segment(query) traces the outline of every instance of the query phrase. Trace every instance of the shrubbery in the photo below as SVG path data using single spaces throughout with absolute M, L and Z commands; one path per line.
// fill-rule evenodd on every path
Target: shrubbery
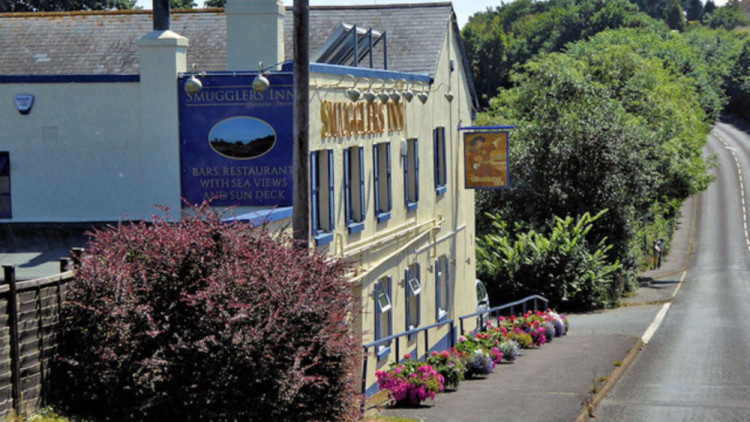
M 290 239 L 239 223 L 224 224 L 217 214 L 202 206 L 193 215 L 175 222 L 132 223 L 97 231 L 64 303 L 60 352 L 54 372 L 59 402 L 70 411 L 113 420 L 350 420 L 358 414 L 358 399 L 354 379 L 358 356 L 357 342 L 350 335 L 348 324 L 356 312 L 354 300 L 343 276 L 344 265 L 320 254 L 294 247 Z
M 602 213 L 592 217 L 587 213 L 576 221 L 569 217 L 565 219 L 555 218 L 556 223 L 548 236 L 532 231 L 512 236 L 508 231 L 505 223 L 497 216 L 490 216 L 497 231 L 479 237 L 477 243 L 478 276 L 485 281 L 493 303 L 500 303 L 534 294 L 541 294 L 564 310 L 583 310 L 601 307 L 617 295 L 609 293 L 613 283 L 613 275 L 620 264 L 608 264 L 607 253 L 611 246 L 605 246 L 604 240 L 593 247 L 585 239 L 593 224 Z

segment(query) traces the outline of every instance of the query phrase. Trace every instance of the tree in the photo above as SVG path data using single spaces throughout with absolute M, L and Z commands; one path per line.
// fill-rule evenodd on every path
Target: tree
M 225 7 L 226 1 L 227 0 L 208 0 L 204 3 L 204 7 L 209 8 L 221 8 Z
M 685 20 L 682 8 L 678 0 L 669 0 L 665 7 L 663 12 L 665 21 L 670 28 L 674 30 L 683 31 L 685 27 Z
M 708 25 L 713 29 L 722 28 L 727 30 L 731 30 L 739 26 L 747 26 L 750 22 L 745 14 L 739 6 L 737 2 L 729 3 L 726 6 L 717 8 L 711 15 L 708 21 Z
M 689 21 L 699 21 L 703 13 L 703 3 L 699 0 L 688 0 L 683 3 L 683 8 L 686 13 L 686 19 Z

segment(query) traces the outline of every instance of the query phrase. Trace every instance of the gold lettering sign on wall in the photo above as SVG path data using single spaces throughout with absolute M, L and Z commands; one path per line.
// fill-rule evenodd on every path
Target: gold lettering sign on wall
M 372 103 L 359 102 L 357 103 L 322 101 L 320 109 L 321 127 L 321 138 L 347 137 L 387 133 L 403 132 L 405 127 L 405 105 L 392 103 L 384 104 L 376 102 Z

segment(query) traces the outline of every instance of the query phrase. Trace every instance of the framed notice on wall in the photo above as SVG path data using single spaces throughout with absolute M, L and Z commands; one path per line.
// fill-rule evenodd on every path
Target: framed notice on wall
M 212 206 L 291 206 L 293 181 L 293 82 L 291 73 L 269 74 L 270 87 L 264 92 L 253 91 L 252 84 L 255 74 L 218 73 L 198 76 L 203 87 L 197 92 L 189 93 L 183 88 L 190 75 L 181 76 L 179 80 L 180 106 L 180 137 L 181 195 L 190 204 L 198 204 L 209 200 Z
M 473 128 L 458 128 L 465 131 L 464 136 L 465 174 L 465 188 L 470 189 L 501 189 L 509 187 L 508 151 L 509 129 L 513 127 L 491 128 L 471 127 Z

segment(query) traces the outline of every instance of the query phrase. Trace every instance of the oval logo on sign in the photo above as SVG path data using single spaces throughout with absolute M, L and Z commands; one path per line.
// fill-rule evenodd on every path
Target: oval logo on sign
M 276 133 L 270 125 L 262 120 L 250 117 L 233 117 L 217 123 L 211 130 L 208 137 L 211 148 L 217 153 L 227 158 L 240 160 L 258 158 L 272 149 L 276 142 Z

